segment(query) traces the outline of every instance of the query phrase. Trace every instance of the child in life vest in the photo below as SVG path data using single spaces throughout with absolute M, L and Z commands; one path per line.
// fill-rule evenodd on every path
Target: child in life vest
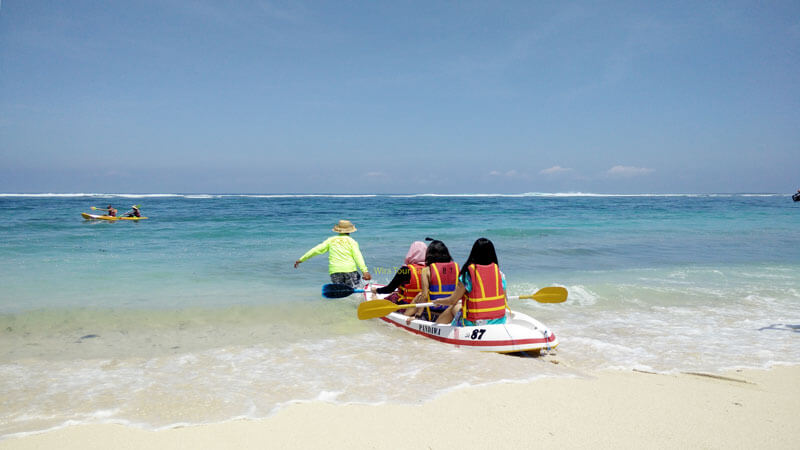
M 373 294 L 392 294 L 385 299 L 387 299 L 396 303 L 413 303 L 415 299 L 420 298 L 422 293 L 421 275 L 424 268 L 427 249 L 426 243 L 420 241 L 416 241 L 411 244 L 404 260 L 404 265 L 399 268 L 393 278 L 388 285 L 380 288 L 372 287 Z
M 363 280 L 370 280 L 371 276 L 368 271 L 358 244 L 349 234 L 358 230 L 349 220 L 341 220 L 332 229 L 337 235 L 331 237 L 309 250 L 294 263 L 294 267 L 314 256 L 327 252 L 329 253 L 329 273 L 332 284 L 344 284 L 354 288 L 358 287 L 361 282 L 361 275 L 359 269 L 363 274 Z
M 458 283 L 454 292 L 446 298 L 432 301 L 440 305 L 448 305 L 447 309 L 437 318 L 437 323 L 450 323 L 456 326 L 471 326 L 502 323 L 506 323 L 506 311 L 507 305 L 505 276 L 500 271 L 495 249 L 491 241 L 485 238 L 479 238 L 474 244 L 467 260 L 459 272 Z
M 425 258 L 425 265 L 421 273 L 421 282 L 422 286 L 421 295 L 414 300 L 415 304 L 449 297 L 456 290 L 459 270 L 458 264 L 454 262 L 447 247 L 442 241 L 425 238 L 432 241 L 428 246 Z M 415 317 L 428 321 L 435 321 L 441 313 L 447 309 L 447 304 L 424 308 L 408 308 L 405 313 L 408 317 L 407 323 L 411 322 Z

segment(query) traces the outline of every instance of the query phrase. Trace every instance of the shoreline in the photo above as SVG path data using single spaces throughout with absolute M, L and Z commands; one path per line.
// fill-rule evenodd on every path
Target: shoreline
M 186 426 L 150 431 L 124 425 L 108 424 L 75 425 L 49 431 L 0 440 L 0 449 L 59 448 L 63 449 L 152 448 L 450 448 L 454 446 L 516 448 L 555 446 L 562 448 L 679 448 L 793 448 L 800 439 L 800 428 L 796 426 L 800 408 L 800 365 L 774 367 L 768 370 L 742 369 L 713 374 L 703 373 L 660 374 L 634 370 L 597 372 L 581 378 L 544 378 L 525 383 L 502 383 L 454 390 L 422 404 L 342 405 L 320 402 L 293 404 L 264 419 L 253 420 L 239 419 L 221 423 Z M 413 395 L 413 386 L 397 386 Z

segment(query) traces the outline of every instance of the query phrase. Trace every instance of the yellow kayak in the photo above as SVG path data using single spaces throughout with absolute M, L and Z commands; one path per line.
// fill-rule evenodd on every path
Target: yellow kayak
M 124 216 L 114 217 L 106 215 L 97 215 L 85 213 L 81 213 L 82 217 L 87 220 L 106 220 L 110 221 L 123 220 L 131 220 L 135 221 L 147 219 L 149 217 L 122 217 Z

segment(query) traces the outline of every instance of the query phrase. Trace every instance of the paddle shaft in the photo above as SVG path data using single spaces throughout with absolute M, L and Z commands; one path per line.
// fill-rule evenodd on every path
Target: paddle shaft
M 432 302 L 428 302 L 426 303 L 417 303 L 407 304 L 397 305 L 397 309 L 404 309 L 414 307 L 428 307 L 437 305 L 438 304 Z
M 357 313 L 359 320 L 363 320 L 373 318 L 383 317 L 393 312 L 401 309 L 433 306 L 439 304 L 434 302 L 405 304 L 397 305 L 388 300 L 382 299 L 375 299 L 377 300 L 365 301 L 359 305 Z M 541 303 L 560 303 L 566 301 L 568 293 L 566 289 L 562 287 L 549 287 L 541 289 L 532 295 L 516 296 L 508 296 L 508 300 L 517 300 L 523 298 L 529 298 Z
M 554 289 L 552 288 L 546 288 L 534 294 L 518 296 L 507 296 L 507 300 L 533 299 L 545 303 L 558 303 L 563 302 L 566 298 L 566 289 L 561 293 L 562 288 L 558 288 L 559 292 L 555 296 L 556 298 L 549 301 L 544 299 L 545 295 L 546 295 L 544 291 L 548 289 Z M 416 306 L 430 306 L 437 305 L 434 303 L 428 303 L 424 304 L 416 304 Z M 355 289 L 354 292 L 364 292 L 364 289 Z M 549 295 L 553 297 L 553 294 Z
M 430 302 L 428 303 L 423 303 L 403 305 L 403 307 L 426 307 L 438 305 L 436 303 Z M 518 300 L 522 298 L 527 299 L 533 299 L 533 295 L 529 295 L 525 296 L 507 296 L 507 300 Z M 355 290 L 355 292 L 362 292 L 365 290 Z
M 510 300 L 531 299 L 537 300 L 535 294 L 531 294 L 533 295 L 513 296 L 507 296 L 507 300 L 512 301 Z M 437 304 L 433 303 L 425 303 L 423 304 L 412 304 L 408 306 L 433 306 Z M 354 290 L 354 292 L 362 292 L 365 290 L 361 289 L 363 290 Z

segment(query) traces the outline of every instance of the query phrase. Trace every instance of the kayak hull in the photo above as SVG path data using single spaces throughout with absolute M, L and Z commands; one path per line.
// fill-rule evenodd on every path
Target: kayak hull
M 528 315 L 519 312 L 508 311 L 506 323 L 474 326 L 455 326 L 448 324 L 438 324 L 416 318 L 406 325 L 408 317 L 400 312 L 391 313 L 380 319 L 386 322 L 410 332 L 439 342 L 461 348 L 474 349 L 480 351 L 505 353 L 524 352 L 535 352 L 555 348 L 559 343 L 554 333 L 545 326 Z M 372 294 L 368 286 L 364 294 L 365 301 L 386 296 Z
M 106 215 L 98 215 L 85 213 L 81 213 L 82 217 L 87 220 L 105 220 L 109 221 L 124 220 L 129 220 L 136 221 L 141 220 L 148 219 L 148 217 L 114 217 Z

